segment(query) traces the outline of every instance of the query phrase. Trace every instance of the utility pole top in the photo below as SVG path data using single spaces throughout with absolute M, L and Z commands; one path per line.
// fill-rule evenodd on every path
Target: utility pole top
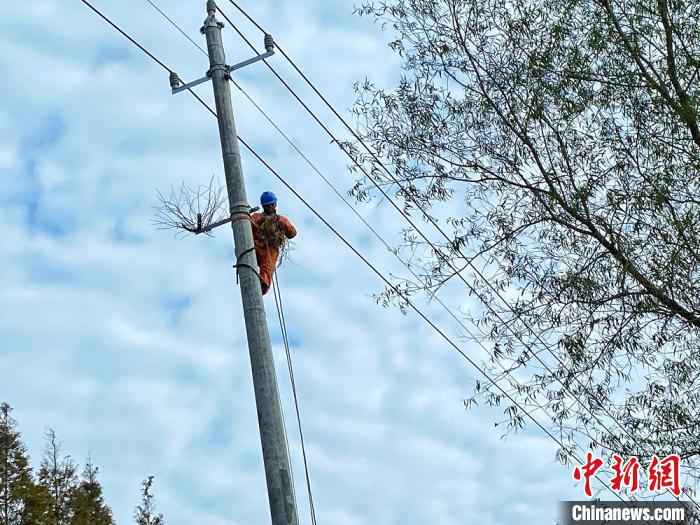
M 257 55 L 251 58 L 231 66 L 225 64 L 225 56 L 223 50 L 223 44 L 219 38 L 219 43 L 222 47 L 222 53 L 214 52 L 209 48 L 208 53 L 210 60 L 210 67 L 205 76 L 191 82 L 185 84 L 178 76 L 176 72 L 171 72 L 169 79 L 172 93 L 175 94 L 192 88 L 200 84 L 207 82 L 212 79 L 212 71 L 222 69 L 226 72 L 225 79 L 229 81 L 231 72 L 268 58 L 274 55 L 274 40 L 271 34 L 264 34 L 264 45 L 266 53 Z M 200 29 L 201 34 L 207 34 L 208 28 L 215 28 L 222 29 L 225 25 L 215 18 L 216 4 L 214 0 L 208 0 L 207 5 L 208 15 Z M 212 57 L 221 57 L 221 62 L 215 61 L 211 61 Z

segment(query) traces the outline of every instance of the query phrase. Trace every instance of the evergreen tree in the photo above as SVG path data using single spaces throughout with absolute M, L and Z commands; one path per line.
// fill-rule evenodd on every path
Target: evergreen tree
M 35 483 L 33 479 L 21 496 L 24 506 L 20 522 L 21 525 L 51 525 L 54 523 L 51 518 L 50 507 L 51 498 L 48 490 L 45 486 Z
M 16 429 L 16 422 L 11 416 L 12 409 L 9 404 L 3 402 L 0 406 L 0 525 L 19 525 L 23 523 L 22 517 L 25 513 L 25 497 L 31 490 L 33 485 L 25 445 L 21 442 L 20 434 Z
M 70 456 L 61 457 L 60 448 L 54 431 L 50 429 L 47 433 L 47 445 L 38 475 L 38 483 L 48 495 L 48 501 L 46 521 L 47 525 L 70 525 L 73 515 L 73 510 L 71 506 L 71 496 L 75 493 L 78 486 L 76 471 L 76 466 Z
M 111 510 L 104 500 L 101 484 L 97 479 L 98 469 L 89 458 L 79 479 L 76 473 L 76 465 L 69 455 L 62 455 L 54 430 L 50 429 L 46 435 L 47 444 L 37 476 L 33 476 L 25 446 L 16 427 L 16 422 L 11 416 L 12 409 L 8 403 L 0 403 L 0 525 L 115 525 Z M 152 493 L 153 475 L 142 482 L 142 499 L 134 514 L 137 525 L 165 525 L 164 516 L 155 512 L 154 497 Z
M 98 469 L 89 458 L 82 473 L 80 484 L 73 493 L 71 499 L 72 514 L 71 525 L 114 525 L 111 509 L 105 504 L 102 493 L 102 488 L 97 478 Z
M 153 494 L 151 492 L 153 481 L 153 476 L 149 476 L 142 484 L 142 500 L 140 505 L 136 507 L 135 516 L 136 525 L 165 525 L 163 514 L 156 514 Z

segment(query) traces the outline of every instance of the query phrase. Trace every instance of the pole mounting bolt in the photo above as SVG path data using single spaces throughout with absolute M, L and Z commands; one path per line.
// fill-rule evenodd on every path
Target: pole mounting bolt
M 272 35 L 266 33 L 264 37 L 264 46 L 267 52 L 272 52 L 274 49 L 274 41 Z

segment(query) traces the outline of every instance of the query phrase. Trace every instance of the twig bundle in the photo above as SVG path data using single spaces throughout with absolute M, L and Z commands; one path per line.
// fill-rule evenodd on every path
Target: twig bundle
M 178 191 L 173 188 L 167 198 L 158 190 L 159 206 L 155 207 L 156 215 L 153 222 L 160 229 L 173 229 L 177 231 L 177 235 L 183 235 L 204 233 L 210 236 L 209 226 L 227 217 L 226 198 L 222 187 L 215 182 L 214 175 L 207 186 L 200 186 L 194 190 L 183 183 Z
M 265 216 L 258 227 L 258 233 L 260 237 L 266 245 L 279 250 L 279 260 L 278 267 L 288 256 L 291 248 L 290 243 L 276 216 L 269 217 Z
M 286 240 L 286 236 L 281 227 L 276 217 L 267 217 L 265 215 L 259 226 L 259 235 L 268 246 L 278 249 L 282 247 Z

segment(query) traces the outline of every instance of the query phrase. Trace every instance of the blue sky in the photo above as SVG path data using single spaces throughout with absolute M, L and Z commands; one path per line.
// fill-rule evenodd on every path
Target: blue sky
M 78 1 L 37 0 L 27 3 L 3 2 L 0 8 L 0 65 L 4 92 L 0 112 L 0 226 L 2 230 L 0 280 L 1 399 L 13 405 L 34 464 L 40 462 L 44 429 L 54 427 L 66 453 L 83 462 L 89 453 L 100 468 L 106 497 L 119 523 L 130 523 L 141 479 L 154 474 L 158 505 L 170 525 L 265 523 L 268 511 L 250 372 L 239 295 L 232 270 L 230 229 L 221 228 L 214 238 L 177 239 L 151 225 L 157 192 L 183 183 L 206 184 L 212 175 L 224 181 L 216 121 L 187 94 L 170 95 L 167 75 Z M 558 501 L 582 494 L 555 460 L 555 446 L 534 428 L 504 440 L 494 424 L 505 418 L 500 410 L 464 410 L 463 399 L 471 395 L 475 372 L 415 316 L 377 307 L 371 295 L 382 290 L 379 280 L 246 152 L 242 159 L 251 202 L 266 188 L 278 193 L 281 209 L 301 230 L 292 259 L 280 270 L 319 522 L 341 525 L 389 524 L 555 523 Z M 390 38 L 369 20 L 352 16 L 353 2 L 317 0 L 308 2 L 245 2 L 247 8 L 284 46 L 341 112 L 347 113 L 353 101 L 352 82 L 366 77 L 388 87 L 400 74 L 399 63 L 385 45 Z M 312 204 L 385 272 L 407 273 L 234 89 L 237 128 Z M 260 63 L 241 71 L 236 78 L 343 192 L 353 184 L 344 158 Z M 206 59 L 144 2 L 95 0 L 95 4 L 187 80 L 198 78 L 207 70 Z M 301 522 L 308 523 L 300 450 L 271 294 L 266 302 L 294 466 Z M 158 4 L 199 42 L 205 2 L 162 1 Z M 389 240 L 396 240 L 402 224 L 386 203 L 374 202 L 359 209 Z M 344 139 L 348 137 L 278 55 L 270 62 Z M 229 64 L 250 57 L 246 47 L 228 27 L 224 32 Z M 443 299 L 454 308 L 476 309 L 461 289 L 446 289 Z M 447 332 L 458 337 L 458 328 L 435 303 L 423 305 Z M 477 362 L 485 359 L 482 349 L 465 341 L 462 346 Z M 235 19 L 254 42 L 262 44 L 261 35 L 243 20 Z M 205 84 L 196 91 L 211 102 L 211 85 Z

